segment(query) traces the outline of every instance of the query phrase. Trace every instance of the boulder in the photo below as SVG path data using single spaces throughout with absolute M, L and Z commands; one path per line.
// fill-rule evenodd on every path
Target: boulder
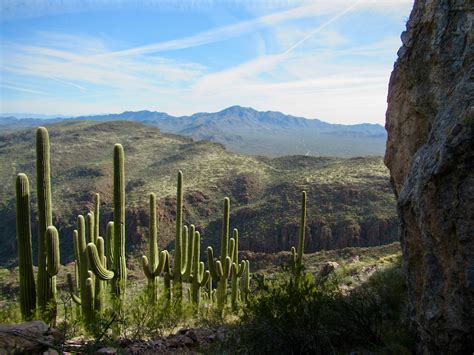
M 401 37 L 403 44 L 400 50 L 390 79 L 386 120 L 388 135 L 385 162 L 390 171 L 392 184 L 396 195 L 400 226 L 399 233 L 402 247 L 404 268 L 411 302 L 414 323 L 418 329 L 421 340 L 420 352 L 433 353 L 472 353 L 474 349 L 474 252 L 474 45 L 474 3 L 470 0 L 416 0 L 405 30 Z
M 42 354 L 43 352 L 47 352 L 56 348 L 61 335 L 58 331 L 51 328 L 42 321 L 33 321 L 14 325 L 0 325 L 0 354 L 12 354 L 16 353 L 20 354 L 24 353 L 37 354 Z

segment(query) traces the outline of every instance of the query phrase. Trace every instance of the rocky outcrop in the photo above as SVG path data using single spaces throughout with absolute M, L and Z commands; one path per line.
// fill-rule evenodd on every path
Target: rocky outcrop
M 401 36 L 403 44 L 398 53 L 398 58 L 390 80 L 386 126 L 388 137 L 385 161 L 390 170 L 393 187 L 398 199 L 397 203 L 400 222 L 400 236 L 404 259 L 404 267 L 412 305 L 413 317 L 422 341 L 421 351 L 432 353 L 472 353 L 474 348 L 474 241 L 474 63 L 474 5 L 472 0 L 443 0 L 421 1 L 416 0 L 406 30 Z
M 398 224 L 395 218 L 383 218 L 371 217 L 363 219 L 359 222 L 351 219 L 343 219 L 330 223 L 320 220 L 309 220 L 307 227 L 305 241 L 305 252 L 310 253 L 325 250 L 339 249 L 349 247 L 358 247 L 377 246 L 387 244 L 398 241 Z M 258 252 L 262 252 L 273 253 L 281 251 L 288 251 L 293 246 L 298 244 L 299 223 L 292 223 L 272 228 L 270 228 L 256 238 L 245 238 L 246 234 L 244 229 L 243 236 L 240 242 L 242 248 Z M 239 213 L 237 217 L 241 217 Z
M 51 328 L 42 321 L 32 321 L 14 325 L 0 325 L 0 354 L 43 354 L 43 353 L 53 349 L 60 350 L 61 333 L 55 329 Z

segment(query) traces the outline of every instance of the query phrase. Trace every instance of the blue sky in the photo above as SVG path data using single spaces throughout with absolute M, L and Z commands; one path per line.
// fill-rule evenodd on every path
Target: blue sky
M 42 114 L 80 115 L 103 113 L 116 113 L 128 110 L 156 110 L 178 115 L 207 111 L 217 111 L 232 105 L 250 106 L 260 110 L 272 110 L 337 123 L 384 122 L 388 81 L 413 0 L 286 0 L 215 0 L 173 1 L 81 0 L 58 1 L 46 0 L 2 0 L 0 18 L 0 113 L 23 112 Z

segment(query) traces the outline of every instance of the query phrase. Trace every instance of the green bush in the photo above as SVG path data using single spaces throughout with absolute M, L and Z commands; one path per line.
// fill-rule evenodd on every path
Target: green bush
M 406 292 L 404 282 L 398 267 L 392 267 L 377 272 L 360 288 L 345 293 L 341 291 L 335 278 L 331 278 L 322 285 L 317 285 L 310 274 L 293 278 L 287 274 L 281 278 L 263 286 L 262 291 L 248 304 L 247 309 L 225 347 L 234 346 L 239 353 L 260 353 L 321 354 L 360 351 L 411 353 L 414 343 L 404 316 L 406 305 Z

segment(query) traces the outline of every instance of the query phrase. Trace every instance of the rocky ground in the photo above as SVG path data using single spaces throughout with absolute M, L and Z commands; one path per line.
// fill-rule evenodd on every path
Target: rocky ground
M 201 353 L 217 342 L 224 340 L 226 335 L 225 328 L 210 329 L 196 328 L 184 328 L 173 334 L 163 337 L 157 337 L 147 340 L 140 340 L 122 339 L 113 344 L 104 345 L 79 338 L 72 339 L 66 342 L 62 341 L 60 332 L 47 326 L 43 321 L 34 321 L 10 326 L 0 326 L 0 354 L 20 353 L 43 354 L 67 354 L 84 353 L 107 354 L 144 354 Z

